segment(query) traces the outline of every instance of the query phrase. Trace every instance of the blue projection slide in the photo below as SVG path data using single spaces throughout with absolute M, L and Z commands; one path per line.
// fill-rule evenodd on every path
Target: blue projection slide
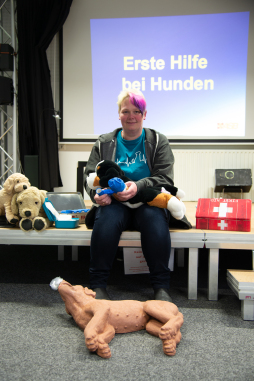
M 118 119 L 117 96 L 122 89 L 136 88 L 142 91 L 147 101 L 147 117 L 143 127 L 153 128 L 171 137 L 219 137 L 223 136 L 230 137 L 245 136 L 245 115 L 249 12 L 234 13 L 176 16 L 114 19 L 90 19 L 91 35 L 92 63 L 94 130 L 95 134 L 105 133 L 121 126 Z

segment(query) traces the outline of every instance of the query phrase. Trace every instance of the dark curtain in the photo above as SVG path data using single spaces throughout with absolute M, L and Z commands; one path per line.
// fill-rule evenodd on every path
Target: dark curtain
M 24 169 L 24 155 L 38 155 L 39 159 L 39 188 L 50 191 L 55 187 L 62 186 L 59 165 L 57 128 L 55 118 L 51 116 L 54 115 L 54 108 L 52 92 L 50 80 L 50 72 L 46 55 L 46 51 L 53 38 L 63 25 L 69 13 L 72 2 L 72 0 L 17 0 L 18 52 L 18 113 L 19 145 L 21 162 Z

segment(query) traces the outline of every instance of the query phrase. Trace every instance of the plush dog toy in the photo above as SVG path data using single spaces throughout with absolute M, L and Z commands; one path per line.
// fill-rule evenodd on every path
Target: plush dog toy
M 126 202 L 122 202 L 126 205 L 132 208 L 136 208 L 145 203 L 151 206 L 168 209 L 173 217 L 179 220 L 183 218 L 186 211 L 185 206 L 181 200 L 185 195 L 183 191 L 173 186 L 166 184 L 161 184 L 161 187 L 149 187 L 141 190 L 131 199 Z M 97 164 L 97 165 L 94 173 L 90 173 L 87 179 L 87 183 L 90 188 L 95 190 L 102 187 L 104 188 L 108 188 L 111 180 L 115 178 L 123 180 L 123 182 L 132 181 L 127 177 L 126 177 L 121 169 L 114 161 L 105 160 Z M 117 198 L 117 196 L 113 193 L 113 197 Z
M 30 187 L 31 185 L 27 177 L 19 173 L 14 173 L 7 178 L 3 185 L 3 189 L 0 190 L 0 215 L 5 215 L 8 222 L 15 224 L 19 221 L 19 218 L 12 212 L 11 207 L 11 202 L 13 195 L 17 194 L 26 189 Z
M 95 352 L 100 356 L 104 358 L 111 358 L 111 352 L 108 343 L 112 340 L 116 333 L 124 333 L 133 332 L 145 329 L 149 333 L 160 338 L 162 341 L 164 353 L 169 356 L 175 355 L 176 351 L 176 345 L 181 341 L 181 334 L 180 329 L 183 323 L 183 316 L 175 304 L 166 301 L 152 300 L 142 302 L 133 300 L 113 301 L 95 299 L 96 293 L 86 287 L 84 288 L 80 285 L 74 286 L 59 277 L 52 279 L 50 285 L 53 290 L 58 290 L 65 304 L 66 312 L 71 315 L 79 327 L 84 331 L 86 346 L 91 352 Z
M 39 232 L 44 230 L 49 227 L 52 226 L 53 222 L 49 221 L 44 210 L 42 206 L 45 200 L 47 191 L 41 190 L 35 187 L 31 187 L 13 196 L 11 203 L 11 209 L 14 214 L 18 214 L 21 218 L 19 225 L 22 230 L 26 232 L 34 229 Z

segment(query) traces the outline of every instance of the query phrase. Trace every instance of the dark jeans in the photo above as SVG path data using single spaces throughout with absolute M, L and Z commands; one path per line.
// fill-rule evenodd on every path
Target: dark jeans
M 91 240 L 90 275 L 90 287 L 93 289 L 97 287 L 105 288 L 113 263 L 117 250 L 121 234 L 125 230 L 136 230 L 141 232 L 141 238 L 142 250 L 149 267 L 151 283 L 154 289 L 159 288 L 169 288 L 170 271 L 168 265 L 171 248 L 171 242 L 168 222 L 170 214 L 167 210 L 149 206 L 145 204 L 136 209 L 132 209 L 113 199 L 111 204 L 107 206 L 101 206 L 97 208 Z

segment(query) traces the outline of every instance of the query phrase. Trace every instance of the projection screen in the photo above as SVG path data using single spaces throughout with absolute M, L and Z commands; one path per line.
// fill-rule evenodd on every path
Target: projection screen
M 232 2 L 219 1 L 193 1 L 191 9 L 187 0 L 175 2 L 171 1 L 128 1 L 128 12 L 122 2 L 108 1 L 74 0 L 71 9 L 70 14 L 63 28 L 61 50 L 62 64 L 61 141 L 93 142 L 100 134 L 111 131 L 120 126 L 117 105 L 117 96 L 121 90 L 134 88 L 142 91 L 147 101 L 147 117 L 143 127 L 153 128 L 163 133 L 172 141 L 234 141 L 247 142 L 254 141 L 253 117 L 254 87 L 254 19 L 253 15 L 254 5 L 252 1 Z

